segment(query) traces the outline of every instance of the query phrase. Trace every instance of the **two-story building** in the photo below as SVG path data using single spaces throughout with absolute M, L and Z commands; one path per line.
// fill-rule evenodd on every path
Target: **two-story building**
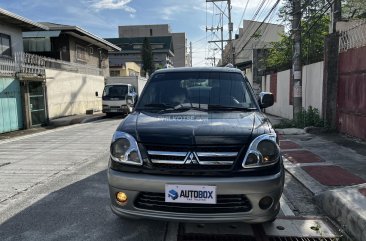
M 92 67 L 108 69 L 109 64 L 108 57 L 108 51 L 118 51 L 121 49 L 109 42 L 77 26 L 73 26 L 44 22 L 41 24 L 48 27 L 48 31 L 35 31 L 23 33 L 24 47 L 24 51 L 30 53 L 73 63 L 85 64 Z
M 243 27 L 239 28 L 239 33 L 232 42 L 235 54 L 235 66 L 241 69 L 245 72 L 255 91 L 256 92 L 260 92 L 261 88 L 262 77 L 264 74 L 265 66 L 265 62 L 264 60 L 267 54 L 268 49 L 271 47 L 271 43 L 280 41 L 282 33 L 284 35 L 284 27 L 283 25 L 268 23 L 264 23 L 256 21 L 244 20 L 243 23 Z M 224 51 L 225 60 L 220 62 L 221 65 L 226 65 L 229 59 L 232 59 L 232 51 L 229 45 L 226 45 Z
M 18 130 L 24 128 L 23 116 L 24 118 L 23 105 L 24 101 L 22 93 L 24 91 L 21 87 L 21 81 L 17 78 L 16 74 L 21 72 L 20 66 L 14 61 L 18 53 L 23 51 L 22 31 L 47 30 L 49 29 L 45 26 L 0 8 L 0 85 L 0 133 Z

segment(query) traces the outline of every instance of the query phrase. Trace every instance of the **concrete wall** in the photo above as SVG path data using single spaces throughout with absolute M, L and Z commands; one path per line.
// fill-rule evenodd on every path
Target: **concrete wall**
M 293 109 L 292 105 L 289 104 L 290 82 L 290 70 L 279 72 L 277 74 L 277 89 L 276 100 L 273 106 L 266 109 L 266 113 L 268 113 L 277 116 L 283 117 L 288 119 L 292 119 L 293 117 Z M 262 85 L 265 87 L 265 91 L 266 91 L 270 92 L 271 88 L 270 74 L 265 77 L 265 85 Z
M 323 89 L 323 71 L 324 61 L 305 66 L 303 66 L 302 81 L 302 96 L 303 94 L 302 106 L 307 109 L 310 105 L 311 106 L 318 109 L 321 115 L 322 113 Z M 290 88 L 292 88 L 290 81 L 291 73 L 290 69 L 285 71 L 279 72 L 277 74 L 277 87 L 276 100 L 274 105 L 266 109 L 266 112 L 273 115 L 291 119 L 293 118 L 293 107 L 290 103 Z M 270 75 L 265 76 L 267 77 L 263 77 L 262 90 L 270 92 L 271 90 L 271 86 Z
M 174 67 L 185 67 L 186 65 L 186 38 L 185 33 L 172 33 L 173 43 L 174 52 L 173 63 Z
M 302 80 L 302 96 L 303 94 L 302 106 L 307 109 L 310 105 L 311 106 L 318 109 L 321 115 L 322 113 L 323 88 L 323 79 L 324 65 L 324 61 L 320 62 L 309 65 L 303 67 Z
M 0 24 L 0 33 L 2 33 L 10 36 L 11 38 L 11 42 L 12 54 L 14 57 L 14 53 L 19 52 L 23 52 L 23 44 L 22 33 L 21 29 L 15 26 L 9 25 L 10 24 L 4 25 L 6 24 Z
M 84 114 L 87 109 L 101 110 L 102 104 L 102 99 L 95 96 L 95 92 L 98 91 L 100 97 L 104 87 L 104 77 L 102 76 L 87 75 L 50 69 L 46 69 L 47 102 L 49 118 L 51 119 L 64 116 L 80 114 Z

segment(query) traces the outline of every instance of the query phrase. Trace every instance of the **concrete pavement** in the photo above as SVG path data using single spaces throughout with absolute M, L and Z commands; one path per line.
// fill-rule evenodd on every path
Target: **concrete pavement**
M 62 172 L 82 164 L 88 160 L 98 158 L 100 154 L 108 151 L 112 135 L 117 126 L 120 121 L 119 119 L 112 119 L 103 121 L 80 125 L 64 127 L 33 134 L 0 141 L 0 209 L 5 206 L 7 200 L 18 195 L 32 187 L 46 182 L 52 177 Z
M 366 241 L 366 199 L 366 144 L 337 134 L 325 134 L 317 135 L 298 132 L 284 129 L 280 131 L 280 143 L 281 149 L 285 158 L 285 167 L 288 172 L 299 181 L 313 194 L 317 204 L 328 215 L 338 221 L 347 232 L 359 241 Z

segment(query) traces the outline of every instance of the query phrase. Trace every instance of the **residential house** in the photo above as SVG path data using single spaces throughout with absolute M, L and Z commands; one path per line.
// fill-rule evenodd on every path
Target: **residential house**
M 20 66 L 15 63 L 16 54 L 23 51 L 22 31 L 45 30 L 49 29 L 45 26 L 0 8 L 0 77 L 0 133 L 18 130 L 23 128 L 24 124 L 23 120 L 24 112 L 23 104 L 24 102 L 22 93 L 25 90 L 20 86 L 24 84 L 17 78 L 16 73 L 25 72 Z M 38 86 L 37 82 L 32 82 L 30 88 L 31 94 L 37 91 Z M 42 96 L 38 97 L 30 96 L 33 98 L 27 101 L 33 104 L 37 98 L 42 99 Z M 34 119 L 37 114 L 35 110 Z M 42 106 L 37 106 L 37 108 L 42 108 Z M 28 68 L 32 70 L 36 69 Z
M 119 48 L 107 41 L 77 26 L 74 26 L 59 24 L 44 22 L 42 24 L 48 27 L 49 31 L 35 31 L 23 33 L 24 47 L 25 52 L 39 55 L 68 62 L 83 64 L 93 67 L 100 68 L 108 70 L 109 63 L 108 58 L 108 51 L 118 51 Z
M 47 103 L 47 120 L 69 115 L 82 114 L 89 110 L 101 110 L 101 99 L 96 96 L 96 92 L 102 92 L 104 84 L 104 77 L 109 76 L 109 66 L 108 51 L 120 51 L 120 48 L 109 42 L 77 26 L 74 26 L 44 22 L 42 24 L 48 27 L 48 31 L 23 32 L 24 50 L 26 53 L 44 56 L 45 64 L 45 79 Z
M 96 91 L 102 93 L 105 81 L 105 77 L 109 75 L 109 68 L 108 51 L 120 51 L 120 48 L 97 36 L 79 27 L 65 25 L 45 23 L 36 23 L 0 8 L 0 108 L 1 112 L 0 119 L 0 133 L 38 126 L 47 124 L 52 119 L 64 116 L 82 114 L 89 110 L 101 110 L 102 104 L 101 98 L 96 95 Z

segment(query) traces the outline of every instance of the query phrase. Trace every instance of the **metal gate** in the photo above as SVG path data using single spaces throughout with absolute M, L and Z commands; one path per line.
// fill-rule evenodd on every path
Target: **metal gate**
M 23 128 L 22 106 L 20 90 L 20 85 L 19 81 L 11 77 L 7 78 L 0 78 L 0 133 L 8 132 L 18 130 Z
M 338 127 L 339 131 L 362 139 L 366 139 L 366 61 L 365 57 L 366 53 L 366 47 L 361 47 L 363 48 L 352 49 L 340 54 L 339 70 L 338 93 L 337 101 Z
M 337 125 L 340 132 L 366 140 L 366 57 L 366 22 L 362 22 L 361 24 L 355 26 L 344 32 L 340 32 L 340 44 L 339 67 L 338 93 L 337 98 L 337 115 L 338 121 Z

